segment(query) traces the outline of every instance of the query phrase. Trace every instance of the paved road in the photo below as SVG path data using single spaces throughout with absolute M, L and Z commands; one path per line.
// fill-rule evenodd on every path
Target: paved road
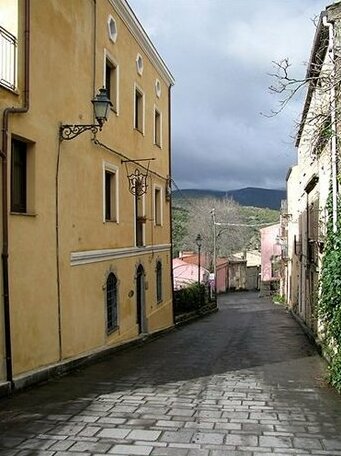
M 265 456 L 316 455 L 341 456 L 341 397 L 324 383 L 325 365 L 307 340 L 294 320 L 281 308 L 259 298 L 254 294 L 230 294 L 220 299 L 218 313 L 171 332 L 148 344 L 119 353 L 110 359 L 81 370 L 69 376 L 32 389 L 0 402 L 0 456 L 43 456 L 138 455 Z

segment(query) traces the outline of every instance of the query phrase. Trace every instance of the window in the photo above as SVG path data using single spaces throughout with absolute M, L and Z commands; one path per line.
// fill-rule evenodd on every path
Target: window
M 161 147 L 161 115 L 159 111 L 155 108 L 154 113 L 154 144 L 155 144 L 160 147 Z
M 112 103 L 112 108 L 117 114 L 118 110 L 118 69 L 117 65 L 113 63 L 110 59 L 106 58 L 105 61 L 105 80 L 104 82 L 108 97 Z
M 117 298 L 117 280 L 116 276 L 112 273 L 110 273 L 107 279 L 106 288 L 106 300 L 107 322 L 107 331 L 110 332 L 117 328 L 118 324 L 118 314 L 117 309 L 118 305 Z
M 279 279 L 280 275 L 280 257 L 278 256 L 272 256 L 271 261 L 271 278 L 274 279 Z
M 140 247 L 144 246 L 144 227 L 146 220 L 146 218 L 144 214 L 144 200 L 142 196 L 139 196 L 135 195 L 135 237 L 136 247 Z
M 105 218 L 108 222 L 115 219 L 114 194 L 113 194 L 115 175 L 109 171 L 105 171 Z
M 139 53 L 136 58 L 136 66 L 137 72 L 141 77 L 143 73 L 143 60 L 141 55 Z
M 162 223 L 162 215 L 161 196 L 161 189 L 159 188 L 155 188 L 154 191 L 154 224 L 157 225 L 161 225 Z
M 159 99 L 161 95 L 161 84 L 159 80 L 157 78 L 155 84 L 155 89 L 156 95 Z
M 142 92 L 143 91 L 141 91 L 135 87 L 134 109 L 134 128 L 138 130 L 142 133 L 144 132 L 144 96 Z
M 18 48 L 17 39 L 14 35 L 4 28 L 0 26 L 0 63 L 1 61 L 0 70 L 0 85 L 8 89 L 13 90 L 17 90 L 17 54 Z M 8 3 L 8 9 L 7 13 L 11 11 Z M 3 26 L 7 21 L 1 21 Z M 12 2 L 15 11 L 15 2 Z
M 118 170 L 114 166 L 109 163 L 104 163 L 103 174 L 103 221 L 106 222 L 110 221 L 118 223 Z
M 11 177 L 11 212 L 27 213 L 27 143 L 14 139 L 12 141 Z
M 107 22 L 108 26 L 108 33 L 110 40 L 114 43 L 116 42 L 117 38 L 117 27 L 115 19 L 111 16 L 110 15 Z
M 160 303 L 162 300 L 162 265 L 161 261 L 157 261 L 156 266 L 156 295 L 157 303 Z

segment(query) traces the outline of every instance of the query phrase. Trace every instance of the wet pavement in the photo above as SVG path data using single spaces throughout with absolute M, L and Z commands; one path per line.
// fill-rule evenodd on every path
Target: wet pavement
M 283 308 L 258 297 L 254 292 L 225 295 L 219 299 L 219 312 L 168 333 L 150 343 L 120 352 L 103 361 L 78 371 L 68 376 L 17 394 L 10 398 L 0 400 L 0 456 L 45 456 L 136 455 L 219 456 L 316 455 L 341 456 L 341 397 L 325 382 L 326 366 L 297 324 Z

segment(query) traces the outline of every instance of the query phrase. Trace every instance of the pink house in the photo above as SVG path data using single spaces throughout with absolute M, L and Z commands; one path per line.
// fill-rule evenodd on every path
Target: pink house
M 188 263 L 194 264 L 198 264 L 198 253 L 194 252 L 187 251 L 183 252 L 179 252 L 179 258 L 185 262 Z M 204 268 L 208 269 L 209 267 L 209 260 L 208 256 L 204 253 L 200 253 L 200 265 Z
M 280 276 L 280 266 L 281 248 L 278 242 L 278 239 L 280 231 L 280 224 L 276 224 L 260 229 L 261 237 L 261 281 L 263 289 L 267 288 L 271 289 L 271 282 L 279 282 Z
M 229 262 L 228 258 L 217 258 L 217 262 L 216 269 L 217 274 L 216 289 L 217 293 L 224 293 L 228 290 L 229 286 Z
M 181 252 L 179 258 L 173 259 L 173 266 L 174 288 L 177 289 L 198 281 L 198 254 L 194 252 L 185 251 L 187 252 Z M 217 258 L 217 278 L 216 289 L 217 293 L 225 293 L 229 288 L 229 262 L 228 258 Z M 209 262 L 210 264 L 209 256 L 204 253 L 200 255 L 201 283 L 208 282 L 210 274 L 209 273 Z
M 228 290 L 229 286 L 229 262 L 228 258 L 217 258 L 217 280 L 216 289 L 217 293 L 224 293 Z M 181 260 L 189 264 L 198 265 L 198 254 L 194 252 L 185 251 L 187 252 L 181 252 L 179 256 Z M 210 259 L 208 255 L 203 252 L 200 256 L 200 263 L 201 267 L 206 273 L 204 278 L 207 282 L 207 273 L 209 276 L 209 269 Z
M 176 290 L 185 287 L 194 283 L 198 282 L 199 269 L 197 264 L 186 262 L 179 258 L 172 259 L 173 267 L 174 289 Z M 200 267 L 200 282 L 204 283 L 208 281 L 209 271 L 203 267 Z

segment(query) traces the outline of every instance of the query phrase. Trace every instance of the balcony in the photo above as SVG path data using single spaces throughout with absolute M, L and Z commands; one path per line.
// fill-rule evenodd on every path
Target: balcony
M 0 26 L 0 85 L 10 90 L 16 90 L 17 86 L 17 41 L 16 37 L 9 32 L 7 30 Z

